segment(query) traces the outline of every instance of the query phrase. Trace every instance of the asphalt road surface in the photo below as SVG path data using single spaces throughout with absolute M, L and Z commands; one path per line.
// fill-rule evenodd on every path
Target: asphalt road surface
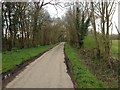
M 20 74 L 16 76 L 14 80 L 7 84 L 6 88 L 73 88 L 73 84 L 70 77 L 67 72 L 67 68 L 65 63 L 63 62 L 65 61 L 64 58 L 64 54 L 63 47 L 64 49 L 64 44 L 63 42 L 61 43 L 52 49 L 45 53 L 40 57 L 26 67 L 27 68 L 23 70 Z

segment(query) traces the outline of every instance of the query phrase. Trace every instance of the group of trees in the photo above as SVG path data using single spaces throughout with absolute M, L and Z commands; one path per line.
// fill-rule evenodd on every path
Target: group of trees
M 2 5 L 2 29 L 3 49 L 6 50 L 10 50 L 13 48 L 20 48 L 31 47 L 39 45 L 45 45 L 55 43 L 62 41 L 67 37 L 67 40 L 72 44 L 80 48 L 83 47 L 84 43 L 84 39 L 88 32 L 88 27 L 91 26 L 93 27 L 94 36 L 96 43 L 96 55 L 99 59 L 102 55 L 104 59 L 110 66 L 110 62 L 109 60 L 111 47 L 112 43 L 110 37 L 112 33 L 113 26 L 112 19 L 115 9 L 116 3 L 115 5 L 115 1 L 111 2 L 112 1 L 90 2 L 83 2 L 75 1 L 77 2 L 72 2 L 72 5 L 68 5 L 69 7 L 66 13 L 66 15 L 63 19 L 57 18 L 58 19 L 51 18 L 47 10 L 46 10 L 42 7 L 50 4 L 56 7 L 57 5 L 60 6 L 58 1 L 53 3 L 54 0 L 50 0 L 49 2 L 44 2 L 44 0 L 40 0 L 39 2 L 3 2 Z M 99 26 L 99 30 L 97 30 L 97 26 Z M 96 21 L 98 20 L 99 22 Z
M 48 1 L 50 2 L 46 2 L 43 0 L 38 1 L 40 2 L 3 2 L 2 5 L 2 37 L 3 41 L 2 46 L 3 46 L 3 50 L 12 50 L 12 48 L 25 48 L 32 47 L 40 45 L 45 45 L 49 44 L 56 43 L 59 41 L 57 40 L 60 35 L 58 34 L 62 31 L 57 30 L 57 27 L 56 27 L 59 23 L 54 24 L 54 23 L 56 20 L 50 17 L 50 16 L 47 10 L 46 10 L 42 7 L 50 4 L 56 7 L 58 4 L 59 6 L 59 2 L 55 2 L 54 0 Z
M 115 7 L 116 7 L 115 1 L 111 2 L 109 1 L 105 1 L 107 2 L 101 2 L 95 3 L 91 2 L 92 18 L 92 23 L 93 21 L 92 25 L 94 28 L 94 33 L 96 41 L 97 48 L 96 46 L 97 52 L 97 57 L 99 58 L 102 53 L 103 58 L 107 64 L 111 67 L 110 57 L 111 53 L 110 52 L 112 44 L 112 40 L 110 38 L 111 33 L 112 35 L 113 28 L 113 24 L 112 19 L 115 11 Z M 96 25 L 95 21 L 96 17 L 99 18 L 100 22 L 100 34 L 97 34 Z M 96 6 L 96 10 L 95 8 Z
M 83 47 L 83 43 L 84 43 L 83 41 L 85 37 L 87 34 L 88 28 L 90 24 L 91 13 L 89 11 L 89 5 L 88 3 L 80 2 L 76 2 L 73 4 L 74 5 L 70 7 L 67 13 L 65 18 L 66 26 L 69 31 L 70 35 L 70 39 L 69 41 L 74 44 L 78 47 Z
M 115 1 L 110 2 L 112 1 L 91 2 L 82 2 L 76 1 L 78 2 L 73 2 L 72 6 L 67 11 L 65 19 L 66 19 L 66 28 L 68 29 L 69 33 L 68 40 L 74 45 L 81 48 L 82 46 L 83 48 L 84 39 L 87 34 L 88 30 L 88 27 L 91 26 L 93 27 L 94 36 L 96 43 L 96 54 L 97 58 L 100 58 L 102 56 L 105 62 L 111 67 L 110 58 L 110 53 L 112 42 L 110 38 L 110 37 L 112 34 L 113 25 L 112 18 L 114 14 L 116 5 Z M 99 30 L 98 30 L 97 26 L 98 27 L 99 25 Z

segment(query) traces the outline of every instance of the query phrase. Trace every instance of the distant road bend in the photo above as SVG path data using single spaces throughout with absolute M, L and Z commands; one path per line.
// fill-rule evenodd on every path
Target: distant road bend
M 40 57 L 26 67 L 26 69 L 20 73 L 20 74 L 16 76 L 14 80 L 7 84 L 6 88 L 73 88 L 73 84 L 70 77 L 67 73 L 67 68 L 65 63 L 63 62 L 65 61 L 64 58 L 64 54 L 63 47 L 64 49 L 64 44 L 63 42 L 61 43 L 52 49 L 45 53 Z

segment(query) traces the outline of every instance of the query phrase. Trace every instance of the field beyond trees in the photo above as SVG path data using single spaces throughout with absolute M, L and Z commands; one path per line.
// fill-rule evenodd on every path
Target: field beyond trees
M 90 49 L 95 49 L 96 48 L 96 44 L 95 40 L 94 35 L 88 34 L 85 38 L 84 43 L 84 47 Z M 118 58 L 119 53 L 118 48 L 118 44 L 120 40 L 112 40 L 111 52 L 112 56 Z
M 70 0 L 63 2 L 60 0 L 40 0 L 37 2 L 32 1 L 28 2 L 7 2 L 4 0 L 0 3 L 1 8 L 0 9 L 3 12 L 0 12 L 1 17 L 0 18 L 0 24 L 2 27 L 2 33 L 1 31 L 2 37 L 2 68 L 0 68 L 1 72 L 6 74 L 4 76 L 12 77 L 7 72 L 11 71 L 20 66 L 24 64 L 24 63 L 45 52 L 57 44 L 61 42 L 66 42 L 59 44 L 57 48 L 55 46 L 55 51 L 49 53 L 48 58 L 43 58 L 49 60 L 55 58 L 59 62 L 56 61 L 55 67 L 57 71 L 55 74 L 59 78 L 69 75 L 62 69 L 69 64 L 69 70 L 71 74 L 70 76 L 75 83 L 78 88 L 118 88 L 120 83 L 119 81 L 120 73 L 120 60 L 119 58 L 120 54 L 119 50 L 120 32 L 116 23 L 116 19 L 113 23 L 113 18 L 117 9 L 116 9 L 120 4 L 115 1 L 110 1 L 108 0 L 104 2 L 104 0 L 100 0 L 100 2 L 95 2 L 92 0 L 90 2 L 75 0 Z M 64 52 L 62 50 L 65 43 L 65 55 L 68 61 L 65 66 L 63 55 Z M 51 15 L 52 11 L 49 6 L 54 7 L 58 15 Z M 60 9 L 65 11 L 63 16 L 59 17 L 60 12 L 59 11 Z M 53 85 L 51 76 L 48 81 Z M 64 78 L 63 81 L 57 82 L 56 85 L 62 85 L 58 83 L 64 82 Z M 46 61 L 44 62 L 45 68 L 47 69 Z M 60 73 L 59 70 L 63 70 L 63 74 Z M 51 58 L 50 55 L 56 55 Z M 33 72 L 38 73 L 42 72 L 36 72 L 34 69 Z M 43 78 L 38 75 L 39 79 Z M 32 82 L 36 80 L 34 80 L 30 83 L 34 86 Z M 54 70 L 50 70 L 53 71 L 53 77 L 54 75 Z M 37 86 L 38 85 L 40 80 L 38 80 Z M 53 64 L 49 62 L 51 66 Z M 8 80 L 5 77 L 4 80 Z M 69 83 L 73 82 L 69 80 Z M 47 86 L 48 82 L 45 83 Z M 67 77 L 65 80 L 67 81 Z M 63 62 L 60 61 L 63 60 Z M 46 79 L 47 82 L 47 77 Z

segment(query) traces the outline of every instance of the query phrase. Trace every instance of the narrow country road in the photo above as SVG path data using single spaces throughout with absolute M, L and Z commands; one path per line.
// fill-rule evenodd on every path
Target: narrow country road
M 47 52 L 43 54 L 43 55 L 27 66 L 25 70 L 20 73 L 20 74 L 16 76 L 14 80 L 9 83 L 6 87 L 7 88 L 73 88 L 73 84 L 70 77 L 67 73 L 67 68 L 65 63 L 63 62 L 65 61 L 64 58 L 64 53 L 63 49 L 64 47 L 64 43 L 61 43 L 55 47 Z

